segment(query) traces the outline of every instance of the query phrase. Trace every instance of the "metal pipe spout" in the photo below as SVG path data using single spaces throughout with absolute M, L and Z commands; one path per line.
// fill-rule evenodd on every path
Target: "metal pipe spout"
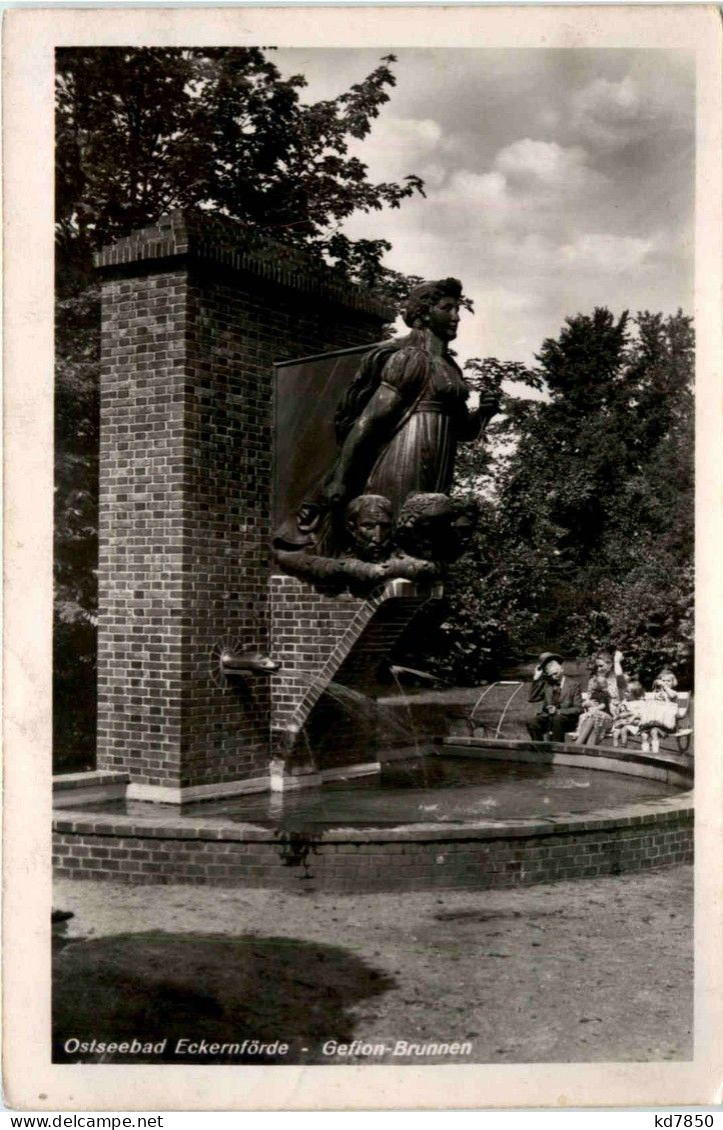
M 223 674 L 228 677 L 242 676 L 249 674 L 271 675 L 280 668 L 281 664 L 269 657 L 259 652 L 251 652 L 235 653 L 225 650 L 220 657 L 220 667 Z

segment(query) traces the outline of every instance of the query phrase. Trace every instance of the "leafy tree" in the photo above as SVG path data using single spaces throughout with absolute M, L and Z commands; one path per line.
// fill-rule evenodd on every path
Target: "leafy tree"
M 694 580 L 692 563 L 681 564 L 662 555 L 633 571 L 623 582 L 607 581 L 599 585 L 597 604 L 571 616 L 569 636 L 572 648 L 579 654 L 587 655 L 601 647 L 619 646 L 623 652 L 628 673 L 637 674 L 647 687 L 664 666 L 672 666 L 688 683 L 692 679 L 694 642 Z
M 546 391 L 545 399 L 504 398 L 503 415 L 490 427 L 491 450 L 467 448 L 458 467 L 460 486 L 490 501 L 472 554 L 459 563 L 448 587 L 448 615 L 433 644 L 437 665 L 453 678 L 467 681 L 489 670 L 493 660 L 555 646 L 570 655 L 586 656 L 600 646 L 618 646 L 647 679 L 666 661 L 688 675 L 692 658 L 693 369 L 694 341 L 691 319 L 681 313 L 668 317 L 647 312 L 615 319 L 607 309 L 596 309 L 593 314 L 570 317 L 557 339 L 546 339 L 537 357 L 539 368 L 528 373 L 512 367 L 511 378 Z
M 244 222 L 251 228 L 304 247 L 321 259 L 337 262 L 348 275 L 374 282 L 383 278 L 382 255 L 389 245 L 384 241 L 350 241 L 335 231 L 335 226 L 355 212 L 394 207 L 424 187 L 419 177 L 411 174 L 400 183 L 370 181 L 363 161 L 349 154 L 349 141 L 366 137 L 395 83 L 390 54 L 362 81 L 334 99 L 305 106 L 298 95 L 307 82 L 300 74 L 285 79 L 263 51 L 256 48 L 180 49 L 182 48 L 64 48 L 57 53 L 57 174 L 56 209 L 59 261 L 65 269 L 68 260 L 88 268 L 89 252 L 172 209 L 197 205 Z
M 395 207 L 424 188 L 421 179 L 411 174 L 399 183 L 370 181 L 364 162 L 349 153 L 350 142 L 366 137 L 395 84 L 390 54 L 368 75 L 336 98 L 308 105 L 300 100 L 306 81 L 300 74 L 284 79 L 267 52 L 256 48 L 106 48 L 60 48 L 56 58 L 56 418 L 55 579 L 56 752 L 61 761 L 71 756 L 73 746 L 93 747 L 93 711 L 85 710 L 87 724 L 81 742 L 79 723 L 71 725 L 63 710 L 69 699 L 78 701 L 94 678 L 97 536 L 99 296 L 92 265 L 93 251 L 174 209 L 195 206 L 245 222 L 251 239 L 256 232 L 300 248 L 347 280 L 380 290 L 395 301 L 409 285 L 404 277 L 383 267 L 382 258 L 389 245 L 385 240 L 351 240 L 337 229 L 353 212 Z

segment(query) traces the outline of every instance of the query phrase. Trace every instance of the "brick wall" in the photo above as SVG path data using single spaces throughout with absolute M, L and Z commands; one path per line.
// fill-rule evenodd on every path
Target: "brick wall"
M 395 581 L 365 599 L 345 594 L 332 597 L 315 591 L 299 578 L 278 575 L 271 578 L 271 654 L 283 664 L 272 680 L 272 722 L 275 753 L 288 759 L 289 768 L 328 768 L 376 758 L 376 720 L 372 701 L 365 707 L 364 697 L 378 689 L 376 671 L 412 618 L 429 599 L 431 593 L 404 581 Z M 332 681 L 340 686 L 339 692 L 326 690 Z
M 229 683 L 218 676 L 218 653 L 223 644 L 267 652 L 271 643 L 268 593 L 271 480 L 271 403 L 273 360 L 376 341 L 391 313 L 372 297 L 343 286 L 293 252 L 250 238 L 241 225 L 207 220 L 202 214 L 175 214 L 104 251 L 96 258 L 103 282 L 99 592 L 99 685 L 98 768 L 128 771 L 134 784 L 180 787 L 244 780 L 266 771 L 270 747 L 270 687 L 261 677 Z
M 181 525 L 183 493 L 185 339 L 187 319 L 185 271 L 179 269 L 135 278 L 110 278 L 103 285 L 100 470 L 98 711 L 98 764 L 100 769 L 132 769 L 135 778 L 155 784 L 179 775 L 183 676 L 181 621 L 183 613 L 183 570 Z
M 202 824 L 181 836 L 167 827 L 127 829 L 96 818 L 95 828 L 89 817 L 56 816 L 53 840 L 55 872 L 58 876 L 138 883 L 201 883 L 205 885 L 270 887 L 292 890 L 380 891 L 426 889 L 490 889 L 622 873 L 693 861 L 693 809 L 679 808 L 656 812 L 647 811 L 644 815 L 596 821 L 594 815 L 551 821 L 542 831 L 466 833 L 422 837 L 411 828 L 409 835 L 379 832 L 347 837 L 284 832 L 270 833 L 229 828 L 204 831 Z

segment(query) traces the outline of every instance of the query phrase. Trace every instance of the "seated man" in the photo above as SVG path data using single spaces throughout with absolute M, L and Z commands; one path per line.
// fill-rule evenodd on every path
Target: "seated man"
M 526 724 L 531 737 L 535 741 L 545 740 L 548 736 L 553 741 L 564 742 L 566 732 L 576 729 L 582 706 L 582 696 L 579 682 L 564 675 L 562 664 L 562 657 L 554 653 L 545 652 L 540 656 L 540 660 L 535 670 L 529 696 L 529 701 L 541 704 L 538 714 Z

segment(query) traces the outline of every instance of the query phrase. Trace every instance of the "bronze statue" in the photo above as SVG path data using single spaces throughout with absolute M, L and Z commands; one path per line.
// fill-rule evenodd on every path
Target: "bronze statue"
M 417 286 L 407 301 L 404 318 L 411 331 L 408 336 L 375 346 L 366 355 L 335 413 L 338 456 L 314 495 L 277 531 L 274 541 L 275 557 L 284 570 L 331 589 L 368 587 L 399 577 L 422 582 L 438 577 L 445 564 L 459 556 L 476 518 L 469 505 L 449 498 L 457 442 L 474 440 L 499 407 L 496 392 L 482 392 L 477 410 L 467 409 L 468 390 L 462 372 L 447 348 L 457 333 L 463 289 L 458 279 L 449 278 Z
M 276 533 L 275 548 L 288 551 L 306 549 L 329 555 L 341 553 L 344 541 L 343 515 L 348 501 L 363 494 L 377 494 L 391 500 L 394 519 L 411 493 L 446 493 L 451 486 L 457 442 L 475 440 L 499 407 L 496 393 L 483 392 L 477 410 L 469 411 L 467 404 L 468 391 L 461 370 L 447 349 L 457 332 L 462 292 L 460 280 L 450 278 L 422 284 L 409 295 L 403 317 L 412 332 L 405 337 L 386 342 L 369 351 L 335 413 L 335 427 L 340 452 L 316 494 Z
M 408 495 L 421 492 L 447 493 L 451 486 L 457 442 L 474 440 L 499 406 L 495 394 L 484 394 L 477 410 L 470 412 L 467 407 L 468 390 L 462 372 L 447 348 L 457 333 L 462 290 L 459 280 L 449 278 L 420 285 L 409 295 L 403 318 L 412 331 L 408 336 L 378 347 L 367 355 L 337 411 L 335 421 L 340 453 L 324 484 L 321 497 L 332 509 L 360 493 L 377 493 L 391 499 L 395 517 Z

